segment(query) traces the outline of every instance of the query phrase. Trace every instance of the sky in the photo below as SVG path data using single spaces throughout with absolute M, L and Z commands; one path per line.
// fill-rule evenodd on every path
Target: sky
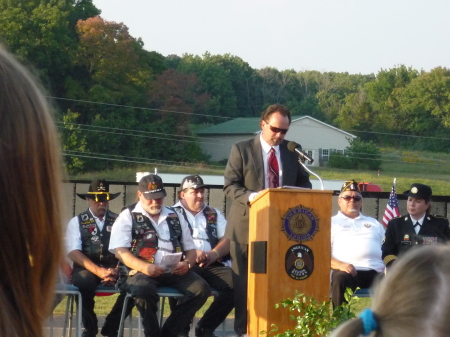
M 96 7 L 102 11 L 101 17 L 106 20 L 125 23 L 133 37 L 142 39 L 146 50 L 158 52 L 165 56 L 172 54 L 181 56 L 185 53 L 197 55 L 202 55 L 207 51 L 212 54 L 231 54 L 239 57 L 255 69 L 274 67 L 279 70 L 292 69 L 296 71 L 314 70 L 321 71 L 348 72 L 352 74 L 375 74 L 382 69 L 390 69 L 402 64 L 415 69 L 428 71 L 438 66 L 450 68 L 450 44 L 447 40 L 450 32 L 450 0 L 243 0 L 92 0 Z

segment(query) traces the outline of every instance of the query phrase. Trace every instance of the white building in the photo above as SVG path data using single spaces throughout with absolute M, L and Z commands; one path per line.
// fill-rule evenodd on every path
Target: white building
M 302 146 L 304 152 L 308 153 L 314 160 L 312 166 L 324 166 L 328 162 L 330 154 L 333 150 L 339 153 L 344 153 L 345 148 L 349 146 L 349 139 L 355 139 L 356 136 L 347 132 L 308 116 L 297 117 L 293 117 L 288 133 L 286 135 L 287 140 L 296 142 Z M 211 161 L 220 161 L 228 158 L 232 144 L 251 138 L 260 132 L 260 118 L 238 118 L 203 129 L 196 133 L 200 138 L 200 144 L 203 152 L 211 157 Z

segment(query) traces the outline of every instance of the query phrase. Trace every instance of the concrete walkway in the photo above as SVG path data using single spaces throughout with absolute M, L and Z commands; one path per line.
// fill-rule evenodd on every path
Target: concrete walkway
M 47 322 L 45 330 L 45 336 L 50 337 L 61 337 L 63 328 L 64 320 L 64 316 L 58 316 L 53 316 L 53 332 L 50 328 L 51 325 L 49 321 Z M 233 327 L 234 321 L 235 319 L 231 318 L 226 320 L 225 325 L 225 331 L 223 331 L 221 326 L 215 331 L 215 335 L 219 337 L 236 337 Z M 124 333 L 124 337 L 139 337 L 138 325 L 138 321 L 137 317 L 133 317 L 132 324 L 133 325 L 131 331 L 130 330 L 129 319 L 126 320 Z M 98 321 L 99 331 L 104 324 L 104 317 L 98 317 L 99 323 Z M 191 329 L 189 337 L 195 337 L 194 329 Z M 71 336 L 73 337 L 77 337 L 75 334 L 75 330 L 73 328 Z M 199 318 L 194 318 L 194 327 L 198 319 Z M 102 337 L 100 331 L 97 336 Z M 143 330 L 140 336 L 144 337 Z

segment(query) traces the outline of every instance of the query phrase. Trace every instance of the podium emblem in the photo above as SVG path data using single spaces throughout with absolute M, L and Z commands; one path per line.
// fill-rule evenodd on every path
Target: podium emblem
M 318 231 L 318 222 L 319 218 L 314 214 L 312 208 L 307 208 L 301 205 L 299 205 L 293 208 L 289 208 L 287 212 L 282 219 L 282 230 L 286 235 L 289 240 L 301 243 L 305 241 L 309 241 L 313 239 L 314 234 Z
M 309 277 L 312 273 L 314 269 L 314 258 L 312 250 L 308 246 L 301 244 L 296 244 L 298 245 L 291 246 L 288 250 L 285 257 L 285 268 L 286 272 L 292 279 L 297 280 L 303 280 Z

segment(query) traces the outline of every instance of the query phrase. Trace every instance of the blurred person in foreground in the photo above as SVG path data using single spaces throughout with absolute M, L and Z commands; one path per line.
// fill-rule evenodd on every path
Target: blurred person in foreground
M 0 336 L 17 337 L 43 337 L 43 323 L 50 313 L 55 296 L 55 287 L 60 263 L 63 259 L 62 221 L 61 212 L 62 207 L 61 186 L 62 182 L 60 148 L 51 110 L 41 90 L 33 76 L 10 54 L 0 47 L 0 189 L 4 194 L 0 206 L 0 268 L 2 275 L 0 279 Z
M 382 256 L 386 267 L 390 267 L 398 258 L 412 247 L 419 245 L 434 245 L 440 243 L 446 243 L 450 238 L 450 230 L 447 218 L 440 216 L 430 214 L 432 190 L 430 186 L 418 183 L 414 183 L 409 190 L 402 193 L 407 196 L 407 210 L 408 214 L 391 219 L 388 223 L 384 241 L 382 247 Z
M 331 279 L 331 291 L 333 307 L 339 307 L 345 300 L 344 296 L 346 288 L 350 288 L 354 291 L 357 287 L 362 288 L 369 288 L 378 274 L 384 271 L 384 265 L 381 256 L 381 247 L 385 232 L 384 228 L 376 219 L 366 216 L 361 213 L 362 203 L 362 195 L 356 181 L 353 180 L 344 182 L 338 199 L 338 203 L 340 210 L 331 220 L 331 266 L 332 270 Z
M 82 320 L 84 328 L 82 337 L 96 337 L 98 332 L 98 320 L 94 311 L 96 290 L 99 285 L 115 285 L 118 275 L 118 261 L 114 254 L 108 251 L 111 233 L 117 214 L 109 210 L 109 201 L 118 197 L 120 193 L 110 193 L 108 181 L 103 180 L 93 180 L 89 186 L 88 193 L 76 193 L 80 198 L 87 201 L 88 209 L 79 214 L 71 219 L 66 230 L 66 248 L 69 258 L 73 261 L 72 284 L 79 288 L 82 298 Z M 118 297 L 112 309 L 106 317 L 101 332 L 102 336 L 117 337 L 124 300 L 127 292 L 121 292 Z M 133 305 L 132 300 L 128 306 L 126 314 L 131 312 Z
M 376 282 L 370 308 L 362 312 L 359 318 L 342 323 L 335 331 L 330 334 L 331 337 L 357 337 L 361 336 L 380 337 L 444 337 L 449 335 L 450 327 L 450 322 L 448 318 L 450 314 L 450 247 L 446 245 L 413 248 L 394 264 L 384 278 Z
M 161 178 L 153 173 L 141 178 L 138 185 L 138 202 L 125 208 L 119 215 L 112 229 L 109 250 L 114 253 L 124 266 L 119 279 L 120 288 L 132 295 L 142 318 L 145 337 L 177 337 L 191 321 L 197 311 L 203 306 L 211 292 L 210 288 L 204 280 L 189 269 L 196 263 L 196 255 L 195 246 L 186 221 L 173 210 L 163 205 L 166 192 Z M 157 291 L 157 286 L 167 286 L 175 288 L 184 295 L 184 303 L 179 303 L 166 320 L 163 326 L 159 326 L 157 315 L 159 297 Z M 172 268 L 163 265 L 164 260 L 169 258 L 177 258 L 171 264 Z
M 198 322 L 195 331 L 195 337 L 213 337 L 217 327 L 223 322 L 234 307 L 234 300 L 232 276 L 232 271 L 230 267 L 226 266 L 222 263 L 222 257 L 228 256 L 229 252 L 229 239 L 225 237 L 226 220 L 219 210 L 211 207 L 205 203 L 204 199 L 205 189 L 206 185 L 198 174 L 184 177 L 181 183 L 179 194 L 179 202 L 172 206 L 186 221 L 191 232 L 196 248 L 196 263 L 190 269 L 200 276 L 213 288 L 217 290 L 219 294 Z M 173 298 L 169 298 L 172 308 L 176 305 L 177 299 Z M 189 336 L 189 325 L 184 330 L 185 336 Z

